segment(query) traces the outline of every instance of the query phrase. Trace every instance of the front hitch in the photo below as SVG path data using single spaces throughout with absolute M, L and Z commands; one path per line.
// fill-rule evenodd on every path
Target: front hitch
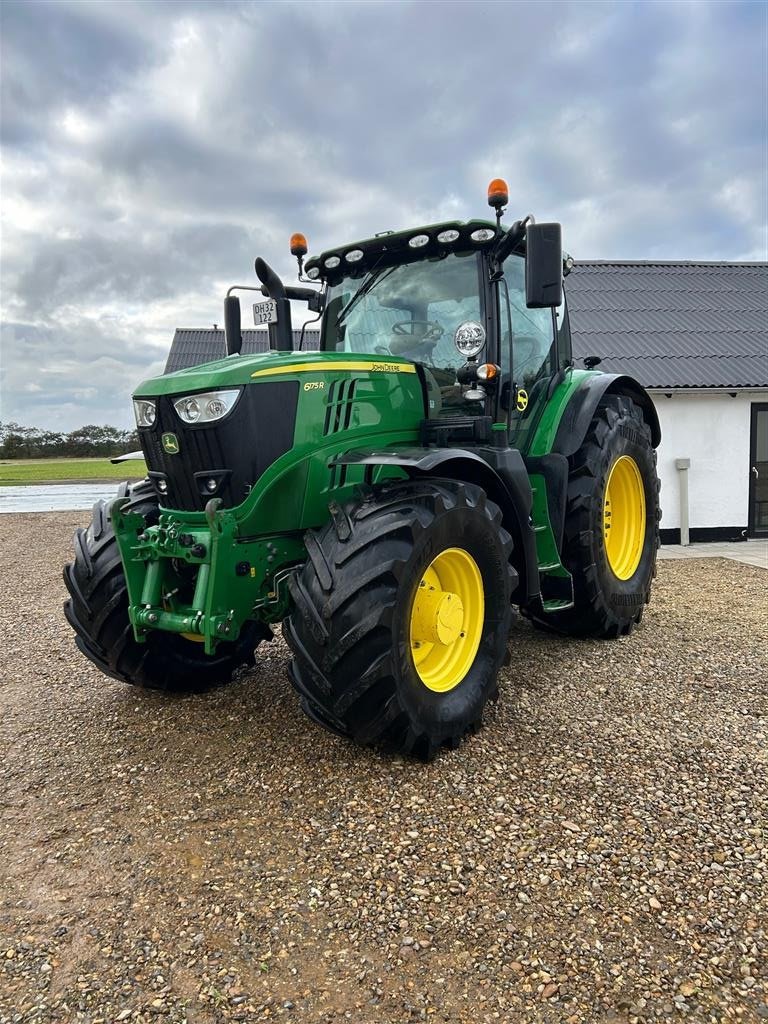
M 205 522 L 172 512 L 161 512 L 158 524 L 149 526 L 141 514 L 123 510 L 129 499 L 119 497 L 111 503 L 109 513 L 123 564 L 129 600 L 129 616 L 137 642 L 144 642 L 151 629 L 172 632 L 204 643 L 205 654 L 213 654 L 219 641 L 235 641 L 248 619 L 268 624 L 279 621 L 286 615 L 291 601 L 283 584 L 289 572 L 306 557 L 300 536 L 269 536 L 258 538 L 240 538 L 237 519 L 231 511 L 221 508 L 221 498 L 211 498 L 205 507 Z

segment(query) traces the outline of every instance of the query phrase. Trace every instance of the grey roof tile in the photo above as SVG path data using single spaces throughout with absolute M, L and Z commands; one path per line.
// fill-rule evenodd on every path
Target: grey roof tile
M 172 343 L 164 371 L 166 374 L 226 356 L 224 331 L 212 328 L 202 329 L 177 328 Z M 243 339 L 243 354 L 248 355 L 268 351 L 268 330 L 247 329 L 242 331 Z M 317 350 L 319 346 L 319 331 L 306 329 L 302 348 L 308 351 Z M 301 330 L 293 330 L 294 347 L 298 348 L 300 340 Z
M 734 372 L 734 361 L 731 357 L 703 356 L 692 358 L 682 358 L 674 356 L 651 359 L 645 357 L 629 356 L 619 357 L 604 357 L 599 367 L 601 371 L 627 374 L 637 379 L 645 388 L 673 389 L 682 387 L 699 388 L 717 388 L 764 387 L 766 379 L 765 361 L 764 357 L 744 357 L 738 360 L 739 368 L 738 376 Z
M 601 370 L 629 373 L 647 387 L 768 387 L 768 263 L 704 263 L 578 262 L 566 282 L 575 361 L 589 355 L 602 356 Z

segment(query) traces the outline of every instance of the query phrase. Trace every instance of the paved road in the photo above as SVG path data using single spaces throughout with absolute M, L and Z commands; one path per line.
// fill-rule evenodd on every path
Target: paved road
M 721 542 L 696 543 L 684 547 L 680 545 L 672 545 L 662 546 L 659 553 L 661 559 L 684 559 L 718 557 L 730 559 L 759 568 L 768 569 L 768 540 L 762 539 L 751 539 L 746 541 L 736 542 Z
M 0 513 L 68 511 L 73 510 L 88 510 L 98 499 L 111 497 L 115 495 L 119 481 L 104 481 L 78 484 L 54 484 L 7 486 L 0 487 Z

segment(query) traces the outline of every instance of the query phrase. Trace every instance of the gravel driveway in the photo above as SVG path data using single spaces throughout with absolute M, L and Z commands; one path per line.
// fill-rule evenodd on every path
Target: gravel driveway
M 286 679 L 287 651 L 279 640 L 262 651 L 255 670 L 224 691 L 189 699 L 165 699 L 104 678 L 77 653 L 61 612 L 61 564 L 68 558 L 71 532 L 87 513 L 3 516 L 0 539 L 3 650 L 0 703 L 0 1022 L 216 1022 L 220 1021 L 503 1022 L 757 1021 L 766 1018 L 767 895 L 766 574 L 759 569 L 719 560 L 661 563 L 654 599 L 638 634 L 612 643 L 559 641 L 517 625 L 511 639 L 513 660 L 485 728 L 465 746 L 427 766 L 366 752 L 319 730 L 302 716 Z

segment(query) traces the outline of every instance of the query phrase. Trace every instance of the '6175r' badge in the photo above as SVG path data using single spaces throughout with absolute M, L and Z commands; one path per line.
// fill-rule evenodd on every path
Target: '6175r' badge
M 161 440 L 164 451 L 168 454 L 175 454 L 179 453 L 179 444 L 177 436 L 173 432 L 163 433 Z

